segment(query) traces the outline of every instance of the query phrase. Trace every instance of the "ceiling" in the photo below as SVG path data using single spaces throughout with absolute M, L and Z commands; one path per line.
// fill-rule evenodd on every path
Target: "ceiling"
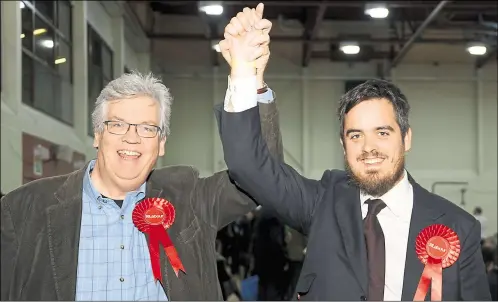
M 386 59 L 395 67 L 415 43 L 466 44 L 472 41 L 480 41 L 488 45 L 487 54 L 476 61 L 477 67 L 482 66 L 491 60 L 496 60 L 498 17 L 498 4 L 494 1 L 460 1 L 383 1 L 390 10 L 386 21 L 389 25 L 382 35 L 365 34 L 365 25 L 372 19 L 364 13 L 366 1 L 263 1 L 265 8 L 264 17 L 273 20 L 292 20 L 300 24 L 302 29 L 298 35 L 286 35 L 281 33 L 272 35 L 272 41 L 292 41 L 301 42 L 303 48 L 301 64 L 306 67 L 312 58 L 326 56 L 333 60 L 361 60 Z M 162 33 L 150 28 L 147 33 L 150 39 L 185 39 L 189 40 L 204 39 L 221 39 L 223 27 L 227 18 L 201 15 L 198 9 L 198 1 L 183 1 L 148 1 L 149 8 L 157 15 L 197 16 L 205 20 L 206 34 L 183 34 Z M 351 36 L 362 45 L 361 56 L 352 57 L 340 56 L 338 49 L 338 43 Z M 258 1 L 223 1 L 224 16 L 234 16 L 246 6 L 255 7 Z M 325 35 L 321 34 L 326 23 L 338 24 L 333 35 Z M 312 44 L 325 42 L 330 45 L 327 51 L 315 52 Z M 437 30 L 440 34 L 435 38 L 428 38 L 424 36 L 429 30 Z

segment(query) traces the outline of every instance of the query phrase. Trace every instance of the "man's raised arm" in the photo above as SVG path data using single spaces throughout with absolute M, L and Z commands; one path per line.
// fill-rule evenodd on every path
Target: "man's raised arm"
M 317 202 L 322 191 L 321 182 L 304 178 L 297 171 L 271 155 L 261 133 L 261 116 L 258 108 L 257 89 L 261 84 L 258 78 L 258 70 L 262 66 L 257 66 L 252 62 L 260 56 L 269 55 L 268 47 L 261 50 L 260 44 L 269 42 L 268 33 L 272 23 L 264 19 L 255 24 L 255 28 L 241 36 L 231 38 L 230 44 L 231 68 L 229 88 L 233 93 L 227 95 L 223 112 L 219 124 L 225 159 L 231 177 L 239 187 L 250 195 L 259 203 L 266 207 L 271 207 L 291 226 L 306 232 Z M 236 28 L 246 23 L 242 14 L 233 19 L 225 31 L 230 31 L 230 27 Z M 328 178 L 329 173 L 325 173 L 323 181 Z

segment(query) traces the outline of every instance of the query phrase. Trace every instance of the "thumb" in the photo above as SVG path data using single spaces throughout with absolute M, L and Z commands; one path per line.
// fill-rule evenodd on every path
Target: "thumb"
M 219 42 L 220 51 L 224 59 L 229 63 L 231 62 L 231 58 L 229 50 L 230 46 L 230 42 L 225 39 Z
M 264 5 L 263 3 L 259 3 L 256 8 L 256 15 L 261 19 L 263 17 Z

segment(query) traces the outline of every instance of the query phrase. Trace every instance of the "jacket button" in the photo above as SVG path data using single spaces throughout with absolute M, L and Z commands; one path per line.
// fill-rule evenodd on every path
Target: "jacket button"
M 363 295 L 360 297 L 361 301 L 366 301 L 367 300 L 366 296 Z

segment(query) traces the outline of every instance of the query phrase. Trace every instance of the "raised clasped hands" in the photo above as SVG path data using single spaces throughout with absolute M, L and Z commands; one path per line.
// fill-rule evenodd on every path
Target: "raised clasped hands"
M 237 14 L 237 16 L 232 18 L 229 24 L 225 27 L 224 40 L 220 41 L 220 49 L 223 56 L 227 62 L 231 67 L 231 76 L 243 76 L 256 75 L 259 87 L 264 86 L 263 75 L 270 56 L 269 45 L 270 42 L 269 33 L 273 24 L 268 20 L 263 18 L 264 5 L 261 2 L 257 7 L 252 9 L 247 7 Z

